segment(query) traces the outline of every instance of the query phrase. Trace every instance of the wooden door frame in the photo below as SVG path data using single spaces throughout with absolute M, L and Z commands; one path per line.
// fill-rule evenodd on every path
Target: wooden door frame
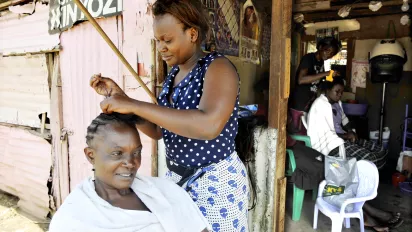
M 50 99 L 51 97 L 50 112 L 50 122 L 52 138 L 52 148 L 53 168 L 52 172 L 53 180 L 53 194 L 56 208 L 60 207 L 64 199 L 69 195 L 70 191 L 69 161 L 67 133 L 64 129 L 63 116 L 62 91 L 62 85 L 60 69 L 60 60 L 59 53 L 48 53 L 49 69 L 51 88 Z
M 284 227 L 285 210 L 286 188 L 285 166 L 286 148 L 286 126 L 288 99 L 290 88 L 291 44 L 292 8 L 292 0 L 272 0 L 271 38 L 270 70 L 269 93 L 269 127 L 277 130 L 276 167 L 274 185 L 273 223 L 273 230 L 277 232 L 284 232 Z

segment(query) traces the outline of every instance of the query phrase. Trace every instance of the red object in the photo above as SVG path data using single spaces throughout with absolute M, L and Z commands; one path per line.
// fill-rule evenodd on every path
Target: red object
M 357 104 L 358 102 L 355 100 L 350 99 L 346 102 L 353 104 Z
M 257 116 L 263 116 L 267 117 L 268 115 L 268 111 L 266 106 L 261 104 L 258 104 L 258 108 L 255 114 Z
M 394 173 L 392 176 L 392 183 L 394 187 L 398 187 L 399 185 L 400 184 L 398 183 L 405 182 L 406 178 L 403 174 L 399 173 Z
M 304 112 L 295 110 L 291 108 L 289 108 L 289 110 L 293 126 L 293 128 L 297 130 L 295 133 L 295 134 L 302 135 L 307 135 L 307 131 L 302 122 L 302 120 L 301 118 L 304 114 Z

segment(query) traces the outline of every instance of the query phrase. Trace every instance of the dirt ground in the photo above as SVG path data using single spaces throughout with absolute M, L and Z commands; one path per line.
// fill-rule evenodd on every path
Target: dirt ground
M 48 227 L 49 225 L 48 221 L 40 219 L 36 219 L 25 214 L 19 210 L 17 204 L 18 200 L 19 199 L 15 197 L 0 191 L 0 232 L 41 232 L 48 231 Z

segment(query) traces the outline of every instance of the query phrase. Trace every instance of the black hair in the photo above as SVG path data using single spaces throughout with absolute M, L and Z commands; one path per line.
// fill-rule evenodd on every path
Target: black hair
M 91 143 L 98 131 L 99 126 L 111 125 L 116 124 L 123 124 L 132 127 L 134 129 L 136 124 L 142 121 L 143 120 L 139 117 L 135 115 L 130 114 L 130 115 L 121 114 L 117 113 L 107 114 L 102 113 L 96 117 L 87 128 L 86 143 L 89 146 L 91 146 Z
M 262 92 L 269 89 L 269 72 L 267 71 L 265 71 L 262 75 L 261 79 L 255 83 L 254 88 L 255 91 L 258 92 Z
M 328 90 L 330 90 L 335 86 L 337 85 L 341 85 L 345 87 L 345 82 L 343 78 L 341 77 L 334 77 L 332 82 L 324 80 L 322 82 L 320 85 L 320 89 L 325 92 Z
M 206 13 L 201 1 L 197 0 L 157 0 L 153 6 L 153 12 L 154 16 L 159 16 L 167 14 L 170 14 L 177 19 L 182 22 L 184 26 L 184 30 L 190 28 L 194 28 L 198 30 L 199 34 L 199 38 L 198 42 L 202 42 L 208 38 L 210 31 L 209 18 Z
M 327 37 L 318 42 L 317 47 L 316 47 L 318 51 L 321 48 L 325 49 L 332 48 L 333 48 L 336 52 L 337 53 L 341 50 L 342 46 L 341 42 L 336 39 L 332 37 Z

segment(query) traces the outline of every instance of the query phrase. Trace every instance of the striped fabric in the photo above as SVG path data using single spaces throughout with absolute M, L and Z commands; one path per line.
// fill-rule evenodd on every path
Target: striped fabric
M 377 167 L 379 169 L 383 168 L 386 163 L 387 159 L 388 150 L 384 149 L 382 146 L 370 141 L 362 140 L 359 143 L 354 143 L 347 141 L 344 143 L 347 159 L 354 158 L 358 160 L 367 160 L 373 162 Z M 337 148 L 331 151 L 330 156 L 339 156 L 339 149 Z

